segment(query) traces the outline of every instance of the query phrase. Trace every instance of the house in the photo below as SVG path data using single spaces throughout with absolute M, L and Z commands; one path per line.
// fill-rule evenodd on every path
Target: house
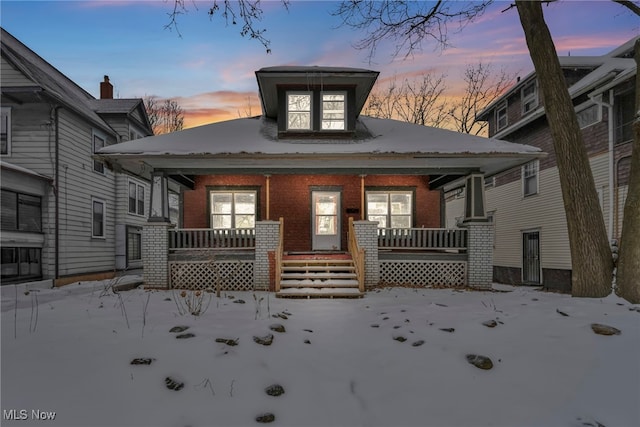
M 545 155 L 537 148 L 396 121 L 365 117 L 360 114 L 379 72 L 354 68 L 307 66 L 280 66 L 255 71 L 263 115 L 232 120 L 109 146 L 99 151 L 100 157 L 124 171 L 145 175 L 152 181 L 151 212 L 145 231 L 145 281 L 149 286 L 199 288 L 221 284 L 230 289 L 272 289 L 280 295 L 336 295 L 342 292 L 360 296 L 366 288 L 381 283 L 452 284 L 485 287 L 491 285 L 490 223 L 485 222 L 483 173 L 492 175 Z M 443 229 L 443 184 L 464 176 L 470 189 L 464 229 Z M 175 229 L 167 222 L 166 183 L 170 177 L 187 186 L 183 193 L 183 228 Z
M 486 176 L 486 198 L 488 215 L 494 225 L 494 279 L 499 282 L 534 285 L 567 292 L 571 290 L 571 260 L 566 221 L 555 154 L 544 108 L 544 100 L 539 92 L 535 73 L 531 73 L 478 115 L 478 120 L 488 121 L 490 137 L 538 147 L 550 155 L 500 173 Z M 632 125 L 635 99 L 636 64 L 633 58 L 635 38 L 602 56 L 563 56 L 559 57 L 582 131 L 609 238 L 619 240 L 631 160 Z M 454 224 L 463 217 L 463 189 L 459 186 L 449 185 L 446 197 L 447 224 Z
M 105 146 L 153 135 L 142 99 L 113 99 L 113 87 L 106 75 L 100 85 L 101 99 L 96 99 L 2 28 L 1 39 L 1 143 L 0 154 L 1 178 L 1 262 L 2 284 L 48 279 L 59 285 L 75 281 L 109 277 L 115 269 L 141 268 L 141 229 L 146 221 L 150 195 L 150 183 L 139 175 L 113 172 L 107 163 L 93 158 L 93 153 Z

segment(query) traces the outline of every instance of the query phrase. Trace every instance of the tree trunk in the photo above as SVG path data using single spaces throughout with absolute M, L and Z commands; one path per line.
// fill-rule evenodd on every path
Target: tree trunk
M 635 60 L 637 65 L 636 78 L 635 102 L 636 110 L 634 125 L 634 134 L 628 191 L 624 209 L 624 214 L 617 274 L 618 295 L 634 304 L 640 304 L 640 39 L 635 42 Z
M 552 39 L 544 19 L 541 2 L 517 0 L 516 4 L 525 37 L 538 79 L 538 84 L 542 91 L 546 113 L 554 145 L 567 222 L 572 264 L 572 295 L 582 297 L 604 297 L 610 293 L 613 268 L 612 256 L 588 158 L 574 109 Z

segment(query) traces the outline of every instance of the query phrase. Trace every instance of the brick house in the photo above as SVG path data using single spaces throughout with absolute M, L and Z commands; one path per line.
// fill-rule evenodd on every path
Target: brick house
M 566 220 L 553 144 L 544 110 L 544 100 L 539 92 L 535 73 L 531 73 L 478 115 L 478 119 L 489 122 L 489 137 L 540 147 L 548 156 L 500 173 L 486 176 L 486 197 L 488 217 L 494 225 L 495 248 L 493 261 L 494 280 L 498 282 L 534 285 L 567 292 L 571 290 L 571 261 Z M 635 38 L 602 56 L 563 56 L 559 57 L 582 131 L 609 238 L 619 240 L 630 167 L 633 132 L 632 127 L 635 98 L 636 65 L 633 57 Z M 447 225 L 454 224 L 463 218 L 463 187 L 449 184 L 446 188 Z
M 379 72 L 353 68 L 284 66 L 264 68 L 256 72 L 263 115 L 212 124 L 104 148 L 99 154 L 120 169 L 149 176 L 152 181 L 151 213 L 147 227 L 150 252 L 145 262 L 145 279 L 149 285 L 180 287 L 206 286 L 203 276 L 215 280 L 211 265 L 216 266 L 218 276 L 233 275 L 235 280 L 224 285 L 234 289 L 272 289 L 283 295 L 361 295 L 365 288 L 380 282 L 485 286 L 491 285 L 490 227 L 485 218 L 483 174 L 494 174 L 544 155 L 538 148 L 396 121 L 379 119 L 359 115 Z M 470 190 L 464 224 L 466 228 L 443 229 L 443 184 L 465 176 Z M 172 229 L 166 222 L 166 181 L 169 177 L 183 184 L 181 229 Z

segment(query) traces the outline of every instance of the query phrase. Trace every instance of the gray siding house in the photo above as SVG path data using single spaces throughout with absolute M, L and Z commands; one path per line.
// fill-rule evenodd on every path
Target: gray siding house
M 494 223 L 494 280 L 500 282 L 543 286 L 554 290 L 571 291 L 571 260 L 566 221 L 555 154 L 544 108 L 544 100 L 539 92 L 535 73 L 530 73 L 499 99 L 479 114 L 478 119 L 489 122 L 489 137 L 540 147 L 548 156 L 486 178 L 486 200 L 489 219 Z M 633 56 L 635 38 L 602 56 L 563 56 L 559 57 L 582 131 L 608 234 L 610 239 L 620 239 L 624 203 L 626 198 L 631 159 L 632 125 L 634 111 L 636 66 Z M 446 188 L 446 221 L 449 226 L 462 219 L 464 189 L 459 185 L 451 185 Z
M 82 280 L 109 277 L 118 269 L 141 267 L 141 227 L 146 221 L 150 193 L 148 181 L 132 174 L 114 172 L 108 163 L 94 159 L 93 154 L 105 146 L 153 135 L 142 99 L 113 99 L 113 87 L 106 75 L 100 85 L 101 99 L 96 99 L 2 28 L 1 39 L 1 143 L 0 154 L 1 176 L 1 262 L 2 284 L 39 280 L 53 280 L 56 285 Z

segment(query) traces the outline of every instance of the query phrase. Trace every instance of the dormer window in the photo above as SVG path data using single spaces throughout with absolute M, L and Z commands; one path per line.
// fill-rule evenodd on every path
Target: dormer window
M 345 130 L 346 108 L 346 97 L 345 93 L 322 93 L 322 124 L 321 126 L 322 130 Z
M 287 92 L 287 130 L 312 130 L 311 107 L 312 96 L 311 92 Z
M 535 79 L 525 85 L 521 90 L 522 114 L 526 114 L 534 110 L 538 105 L 538 98 L 537 85 Z

